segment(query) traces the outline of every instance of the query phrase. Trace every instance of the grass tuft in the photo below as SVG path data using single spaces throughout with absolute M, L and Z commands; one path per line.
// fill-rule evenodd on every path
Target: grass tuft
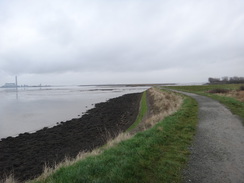
M 15 179 L 13 175 L 9 175 L 4 181 L 4 183 L 17 183 L 17 180 Z

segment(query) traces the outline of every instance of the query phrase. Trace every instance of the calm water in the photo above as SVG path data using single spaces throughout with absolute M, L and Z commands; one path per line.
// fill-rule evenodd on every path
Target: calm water
M 133 93 L 145 91 L 148 87 L 109 87 L 87 86 L 77 87 L 59 87 L 37 88 L 19 88 L 17 93 L 15 89 L 6 89 L 0 88 L 0 139 L 9 136 L 15 136 L 21 133 L 28 132 L 33 132 L 42 128 L 54 126 L 58 122 L 64 121 L 79 117 L 83 113 L 94 106 L 93 104 L 106 101 L 109 99 L 129 93 Z

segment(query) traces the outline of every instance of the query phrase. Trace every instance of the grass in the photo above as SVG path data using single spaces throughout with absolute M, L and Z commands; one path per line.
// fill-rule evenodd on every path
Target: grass
M 76 162 L 84 159 L 90 156 L 95 156 L 102 153 L 103 151 L 112 147 L 116 145 L 120 142 L 128 139 L 132 137 L 134 133 L 130 133 L 132 129 L 136 128 L 145 116 L 148 110 L 147 105 L 147 99 L 146 94 L 147 96 L 147 91 L 145 91 L 142 95 L 140 106 L 139 113 L 136 120 L 133 124 L 125 133 L 121 133 L 116 137 L 113 140 L 111 135 L 107 133 L 106 140 L 107 138 L 107 143 L 101 147 L 93 150 L 94 151 L 88 152 L 80 152 L 75 159 L 71 159 L 67 157 L 66 157 L 63 162 L 60 163 L 51 168 L 47 166 L 44 167 L 44 171 L 43 172 L 36 180 L 36 181 L 43 180 L 45 179 L 56 171 L 56 170 L 62 168 L 60 167 L 65 167 L 73 165 Z M 19 182 L 14 178 L 14 175 L 10 175 L 5 179 L 4 183 L 15 183 Z M 33 181 L 29 181 L 27 182 L 31 182 Z
M 215 89 L 221 89 L 236 90 L 240 88 L 241 84 L 221 84 L 219 85 L 200 85 L 184 86 L 167 86 L 168 89 L 169 88 L 176 89 L 189 92 L 193 92 L 200 93 Z M 166 86 L 164 87 L 165 89 L 166 87 Z
M 143 93 L 141 100 L 139 113 L 136 120 L 127 130 L 127 132 L 128 132 L 135 128 L 140 123 L 147 112 L 148 109 L 147 106 L 146 91 L 144 92 Z
M 156 88 L 150 88 L 147 92 L 147 96 L 145 99 L 148 106 L 147 113 L 137 125 L 135 128 L 128 132 L 134 134 L 138 132 L 145 131 L 146 129 L 150 128 L 163 119 L 167 116 L 171 115 L 179 109 L 181 105 L 183 100 L 182 96 L 176 94 L 172 92 L 163 91 Z
M 133 137 L 125 141 L 119 143 L 111 148 L 106 150 L 102 153 L 95 156 L 89 156 L 85 159 L 77 162 L 70 166 L 62 167 L 54 173 L 47 177 L 46 179 L 38 181 L 30 181 L 37 183 L 78 183 L 83 182 L 100 183 L 119 182 L 117 183 L 152 182 L 168 182 L 172 183 L 181 181 L 181 171 L 187 161 L 187 158 L 189 154 L 188 148 L 192 141 L 192 138 L 195 132 L 195 128 L 197 120 L 197 115 L 198 107 L 196 101 L 186 96 L 181 108 L 177 112 L 161 121 L 151 128 L 143 132 L 138 133 Z
M 239 90 L 240 88 L 243 84 L 225 84 L 221 85 L 211 85 L 191 86 L 171 86 L 167 88 L 169 88 L 183 91 L 190 92 L 202 95 L 207 96 L 216 100 L 223 104 L 228 108 L 229 108 L 232 113 L 241 117 L 242 119 L 243 125 L 244 123 L 244 102 L 240 101 L 236 98 L 233 96 L 229 96 L 221 94 L 212 93 L 208 93 L 208 91 L 213 91 L 217 89 L 222 89 L 226 90 L 235 91 Z

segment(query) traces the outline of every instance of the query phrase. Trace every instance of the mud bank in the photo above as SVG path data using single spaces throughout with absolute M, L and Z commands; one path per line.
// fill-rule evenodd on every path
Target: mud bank
M 13 174 L 17 180 L 22 181 L 32 179 L 41 174 L 43 170 L 44 165 L 53 166 L 57 163 L 61 162 L 65 157 L 69 157 L 74 158 L 81 151 L 90 151 L 95 148 L 104 145 L 107 139 L 115 136 L 120 132 L 124 131 L 130 127 L 135 120 L 137 116 L 139 108 L 141 93 L 134 94 L 128 94 L 121 97 L 115 98 L 103 103 L 96 104 L 94 108 L 90 110 L 80 118 L 60 123 L 60 124 L 52 128 L 44 128 L 32 134 L 26 133 L 22 134 L 17 137 L 9 137 L 0 141 L 0 180 L 4 178 L 6 175 Z

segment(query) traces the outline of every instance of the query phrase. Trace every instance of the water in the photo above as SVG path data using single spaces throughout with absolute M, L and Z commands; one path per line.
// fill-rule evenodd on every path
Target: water
M 44 127 L 50 127 L 56 125 L 57 122 L 66 121 L 80 116 L 89 109 L 94 107 L 94 103 L 104 102 L 109 99 L 129 93 L 133 93 L 145 91 L 148 87 L 131 87 L 111 86 L 107 87 L 95 86 L 75 86 L 73 87 L 58 87 L 26 88 L 19 88 L 17 93 L 15 89 L 8 89 L 0 88 L 0 139 L 9 136 L 16 136 L 21 133 L 28 132 L 34 132 Z

